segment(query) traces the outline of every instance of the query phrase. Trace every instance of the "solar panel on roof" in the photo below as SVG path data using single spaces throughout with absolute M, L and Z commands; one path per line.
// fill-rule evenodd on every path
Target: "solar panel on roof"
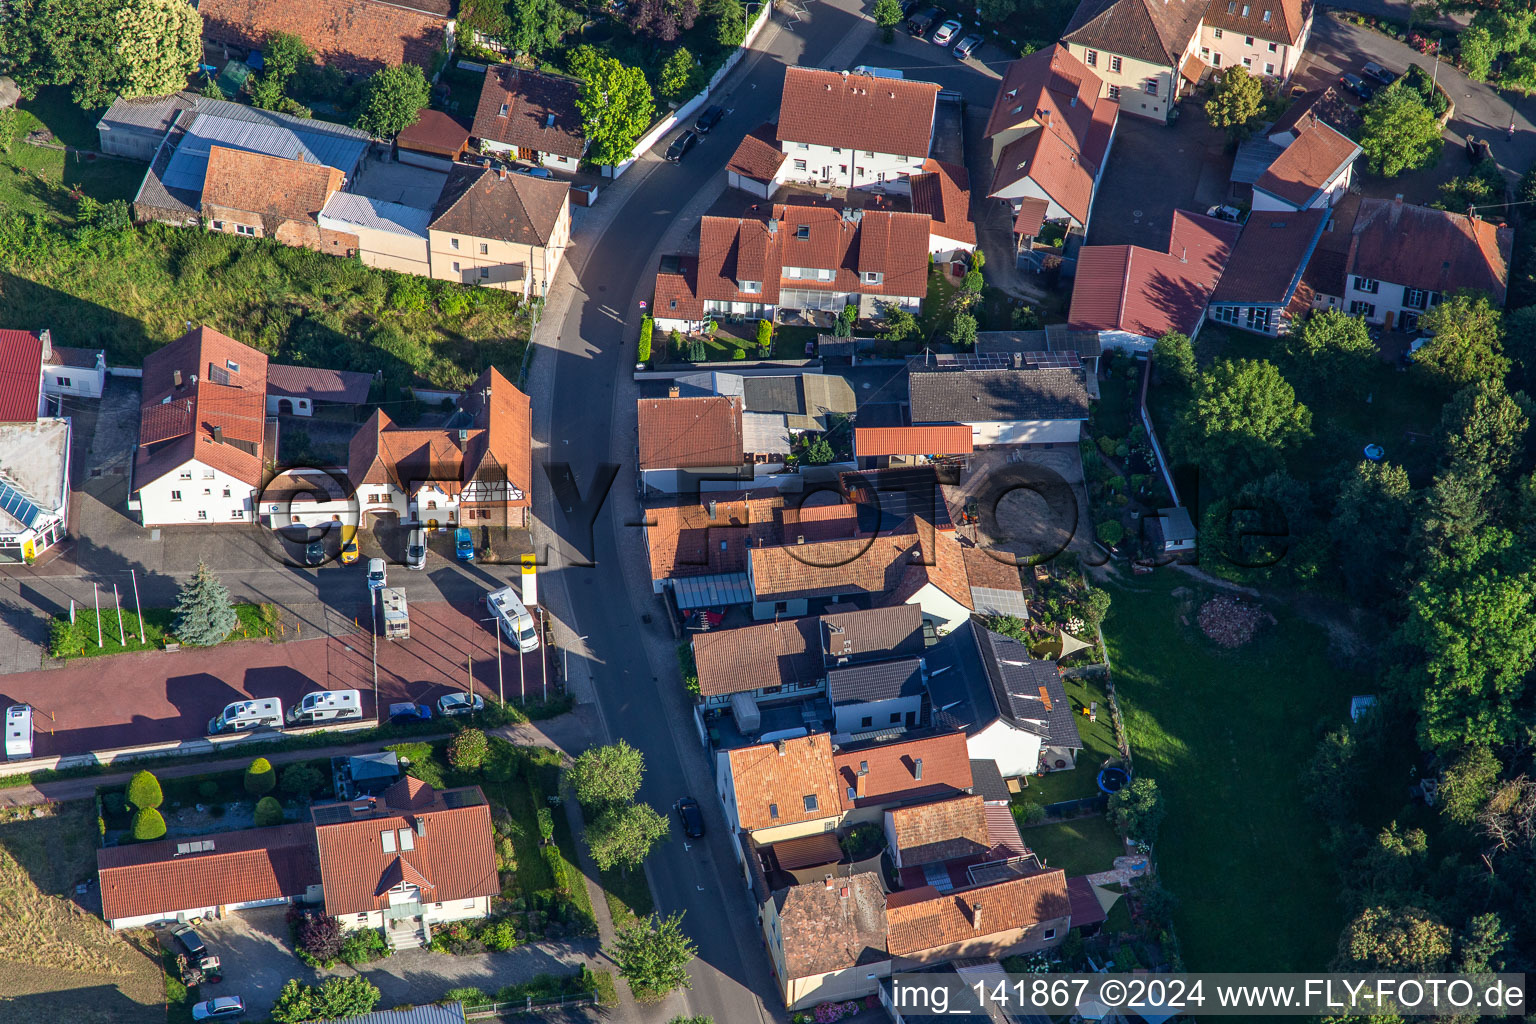
M 30 528 L 34 526 L 41 515 L 41 509 L 32 501 L 11 485 L 0 481 L 0 510 L 4 511 Z
M 314 808 L 312 813 L 315 824 L 331 824 L 351 820 L 353 816 L 350 805 L 344 804 L 333 804 Z
M 473 788 L 469 789 L 443 792 L 441 796 L 444 804 L 450 808 L 456 808 L 481 805 L 484 801 L 479 789 Z
M 210 364 L 209 369 L 209 377 L 212 382 L 222 385 L 227 386 L 231 385 L 231 379 L 229 371 L 224 367 Z

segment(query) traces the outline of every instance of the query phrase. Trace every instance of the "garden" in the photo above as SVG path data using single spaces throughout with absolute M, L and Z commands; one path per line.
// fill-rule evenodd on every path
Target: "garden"
M 146 171 L 145 164 L 96 156 L 98 142 L 94 118 L 72 105 L 64 88 L 48 88 L 8 113 L 0 113 L 0 209 L 27 216 L 41 216 L 66 225 L 74 223 L 80 200 L 87 197 L 102 203 L 133 198 Z
M 1107 352 L 1101 357 L 1101 399 L 1092 406 L 1088 427 L 1092 438 L 1081 443 L 1082 461 L 1096 537 L 1102 545 L 1137 557 L 1143 554 L 1140 532 L 1136 527 L 1141 518 L 1173 504 L 1158 465 L 1147 429 L 1140 419 L 1140 363 L 1123 353 Z
M 103 608 L 99 616 L 94 609 L 75 609 L 73 623 L 68 614 L 57 615 L 50 624 L 50 657 L 62 660 L 160 649 L 167 644 L 177 642 L 172 628 L 177 617 L 174 609 L 160 608 L 146 609 L 142 622 L 132 611 Z M 233 608 L 239 622 L 222 642 L 259 639 L 280 640 L 287 634 L 279 609 L 273 604 L 235 603 Z
M 476 987 L 461 987 L 447 990 L 441 1002 L 459 1001 L 467 1012 L 505 1006 L 514 1011 L 531 1005 L 535 1008 L 544 1005 L 590 1000 L 600 1007 L 609 1008 L 616 1006 L 618 1001 L 612 973 L 605 971 L 594 971 L 584 965 L 574 973 L 565 975 L 541 973 L 525 982 L 504 986 L 490 994 Z
M 292 762 L 277 768 L 266 757 L 258 757 L 245 769 L 159 779 L 151 770 L 140 770 L 125 784 L 97 789 L 98 827 L 104 846 L 151 841 L 169 837 L 185 837 L 244 828 L 269 826 L 303 819 L 311 803 L 336 798 L 329 759 Z

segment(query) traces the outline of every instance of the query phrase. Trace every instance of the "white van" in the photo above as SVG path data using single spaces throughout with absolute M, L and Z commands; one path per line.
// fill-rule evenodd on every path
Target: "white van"
M 495 615 L 502 632 L 520 651 L 530 652 L 540 648 L 540 640 L 535 620 L 519 598 L 514 588 L 507 587 L 487 595 L 487 603 Z
M 362 717 L 360 694 L 357 689 L 319 691 L 306 694 L 297 705 L 290 707 L 285 717 L 289 725 L 358 719 Z
M 5 715 L 5 753 L 7 760 L 23 760 L 33 757 L 33 709 L 28 705 L 15 705 L 7 708 Z
M 421 527 L 415 527 L 409 531 L 406 558 L 406 567 L 411 570 L 419 570 L 425 568 L 426 554 L 426 530 Z
M 246 731 L 260 727 L 282 729 L 284 722 L 283 708 L 280 700 L 275 697 L 234 702 L 228 705 L 209 722 L 208 735 L 218 735 Z
M 900 70 L 888 68 L 864 65 L 860 65 L 852 69 L 851 73 L 895 80 L 904 80 L 904 73 Z

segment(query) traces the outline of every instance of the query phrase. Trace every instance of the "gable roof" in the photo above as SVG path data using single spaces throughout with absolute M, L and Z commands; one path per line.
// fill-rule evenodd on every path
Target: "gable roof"
M 1094 169 L 1082 159 L 1069 142 L 1054 131 L 1037 129 L 1009 143 L 998 155 L 990 195 L 996 196 L 1012 185 L 1026 178 L 1035 182 L 1079 224 L 1086 223 L 1091 210 L 1094 182 Z
M 267 355 L 208 327 L 198 327 L 150 354 L 144 360 L 141 394 L 140 446 L 135 455 L 134 485 L 141 487 L 194 460 L 258 488 L 263 472 Z
M 865 872 L 842 878 L 834 878 L 828 883 L 810 883 L 779 890 L 772 894 L 780 922 L 779 932 L 787 978 L 810 977 L 886 960 L 886 898 L 880 880 L 874 872 Z
M 1102 79 L 1060 42 L 1009 63 L 999 85 L 984 134 L 989 138 L 1004 131 L 1032 123 L 1049 126 L 1053 130 L 1080 141 L 1087 136 L 1094 109 L 1102 90 Z
M 924 672 L 921 659 L 916 657 L 857 664 L 829 669 L 827 673 L 828 696 L 834 705 L 873 702 L 899 698 L 920 697 L 924 691 Z
M 1087 418 L 1088 398 L 1081 371 L 1067 368 L 1027 368 L 1023 369 L 957 369 L 915 370 L 909 374 L 909 401 L 913 423 L 963 423 Z
M 1211 303 L 1245 303 L 1284 306 L 1290 302 L 1330 215 L 1326 208 L 1298 211 L 1253 211 L 1244 224 L 1221 278 L 1211 296 Z
M 373 378 L 371 374 L 350 371 L 276 364 L 268 364 L 268 395 L 309 398 L 316 401 L 333 402 L 358 405 L 367 401 Z
M 905 899 L 887 906 L 888 948 L 893 955 L 907 955 L 988 935 L 1032 927 L 1041 923 L 1071 916 L 1071 906 L 1064 869 L 1056 868 L 977 887 L 941 894 L 930 887 L 908 891 Z
M 638 399 L 638 466 L 639 470 L 739 466 L 744 458 L 742 399 L 733 395 L 689 398 Z
M 692 645 L 701 696 L 709 696 L 748 691 L 762 687 L 791 686 L 798 682 L 813 682 L 822 676 L 822 665 L 818 643 L 819 621 L 814 616 L 760 623 L 735 629 L 702 632 L 693 634 Z
M 877 427 L 855 427 L 855 454 L 859 457 L 871 457 L 893 455 L 930 455 L 969 454 L 973 449 L 970 428 L 963 424 Z
M 844 748 L 834 754 L 834 766 L 845 804 L 848 808 L 876 806 L 959 793 L 972 787 L 972 767 L 969 761 L 965 734 L 959 731 L 855 749 Z M 858 795 L 861 773 L 863 777 L 863 796 Z
M 819 622 L 821 654 L 826 666 L 832 666 L 890 657 L 921 655 L 924 646 L 922 610 L 914 605 L 903 604 L 890 607 L 832 612 L 821 616 Z
M 1362 151 L 1353 140 L 1322 121 L 1309 119 L 1298 138 L 1285 148 L 1253 186 L 1255 190 L 1264 192 L 1297 208 L 1305 208 L 1319 198 L 1324 188 L 1338 176 Z
M 499 65 L 488 70 L 475 114 L 472 133 L 476 138 L 576 159 L 584 153 L 586 145 L 581 114 L 577 106 L 582 86 L 578 79 L 510 65 Z
M 327 913 L 333 916 L 386 909 L 390 887 L 403 884 L 421 887 L 424 901 L 445 902 L 500 894 L 489 806 L 478 786 L 438 790 L 416 779 L 403 779 L 374 800 L 315 806 L 312 811 Z
M 177 853 L 178 847 L 190 843 L 186 837 L 102 848 L 97 854 L 103 916 L 107 921 L 250 901 L 304 896 L 308 887 L 321 881 L 312 826 L 306 823 L 238 830 L 199 838 L 211 848 L 194 853 Z
M 833 767 L 830 737 L 823 731 L 811 735 L 734 749 L 723 753 L 730 765 L 738 821 L 741 827 L 749 831 L 840 815 L 843 809 Z
M 747 550 L 761 542 L 780 541 L 783 498 L 775 488 L 749 492 L 712 492 L 706 502 L 682 497 L 646 508 L 646 540 L 653 580 L 742 572 L 747 568 Z
M 1074 749 L 1082 747 L 1073 707 L 1064 690 L 1059 669 L 1053 661 L 1033 658 L 1023 644 L 978 625 L 972 630 L 995 705 L 1000 714 L 1015 725 L 1042 738 L 1044 745 Z
M 1175 209 L 1167 253 L 1134 246 L 1084 246 L 1079 252 L 1077 273 L 1074 280 L 1069 325 L 1072 330 L 1119 331 L 1155 339 L 1170 331 L 1193 333 L 1228 260 L 1239 231 L 1238 225 Z
M 903 867 L 921 866 L 981 854 L 990 848 L 984 801 L 980 795 L 966 794 L 942 800 L 890 809 L 885 812 Z
M 787 545 L 754 546 L 748 552 L 748 566 L 756 597 L 758 601 L 863 594 L 885 594 L 895 591 L 919 550 L 917 534 L 908 526 L 905 532 Z
M 969 207 L 970 198 L 968 174 L 963 167 L 931 159 L 925 163 L 923 173 L 910 175 L 911 204 L 913 212 L 927 215 L 930 219 L 930 233 L 951 240 L 968 243 L 976 242 L 975 228 L 970 218 Z
M 430 229 L 533 246 L 546 246 L 553 237 L 567 203 L 569 182 L 456 163 L 451 170 L 433 210 Z
M 892 79 L 793 66 L 786 68 L 776 137 L 780 141 L 815 144 L 920 158 L 929 155 L 939 85 L 933 83 Z
M 260 49 L 275 31 L 297 35 L 315 52 L 318 62 L 360 74 L 408 62 L 430 67 L 435 53 L 444 45 L 448 4 L 418 0 L 418 9 L 379 0 L 308 0 L 300 4 L 287 0 L 200 0 L 197 8 L 203 19 L 203 38 Z
M 752 180 L 765 183 L 772 181 L 788 157 L 777 142 L 775 125 L 770 122 L 759 126 L 746 134 L 726 165 L 727 172 L 734 172 Z
M 44 346 L 40 335 L 30 331 L 0 330 L 0 423 L 34 422 L 37 418 L 42 385 L 42 366 Z
M 314 224 L 331 195 L 341 189 L 345 178 L 341 170 L 333 167 L 215 145 L 210 150 L 201 197 L 205 207 L 210 204 L 259 215 Z M 268 232 L 275 230 L 277 224 L 267 225 Z
M 1391 200 L 1362 199 L 1354 222 L 1346 273 L 1445 294 L 1465 287 L 1488 292 L 1496 306 L 1505 302 L 1512 242 L 1512 229 L 1480 219 Z
M 1209 0 L 1081 0 L 1062 35 L 1064 41 L 1102 50 L 1171 68 L 1179 62 L 1199 28 Z
M 1212 0 L 1204 13 L 1204 25 L 1293 45 L 1297 43 L 1312 15 L 1312 0 Z

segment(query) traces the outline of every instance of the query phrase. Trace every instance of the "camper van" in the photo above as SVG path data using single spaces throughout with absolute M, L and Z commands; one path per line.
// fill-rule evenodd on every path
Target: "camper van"
M 362 717 L 360 695 L 357 689 L 320 691 L 307 694 L 295 705 L 289 708 L 285 719 L 290 725 L 311 724 L 322 722 L 358 719 Z
M 497 619 L 502 632 L 520 651 L 529 652 L 539 648 L 540 642 L 535 620 L 511 586 L 488 594 L 487 603 Z
M 209 735 L 219 735 L 247 731 L 260 727 L 282 729 L 284 722 L 282 703 L 277 697 L 234 702 L 228 705 L 210 721 L 208 729 Z
M 5 754 L 7 760 L 23 760 L 33 757 L 33 709 L 28 705 L 15 705 L 7 708 L 5 715 Z

